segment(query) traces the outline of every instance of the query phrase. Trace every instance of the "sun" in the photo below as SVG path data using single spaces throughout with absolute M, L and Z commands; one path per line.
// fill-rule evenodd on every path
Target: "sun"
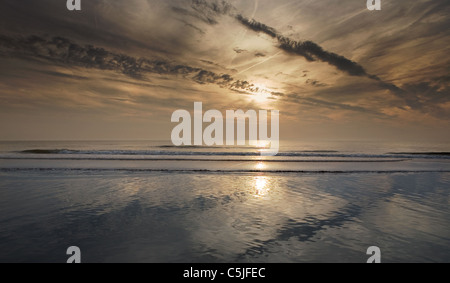
M 250 92 L 251 96 L 251 99 L 256 103 L 260 105 L 267 105 L 270 101 L 274 99 L 274 97 L 272 94 L 274 91 L 267 87 L 266 84 L 262 83 L 255 83 L 252 88 Z

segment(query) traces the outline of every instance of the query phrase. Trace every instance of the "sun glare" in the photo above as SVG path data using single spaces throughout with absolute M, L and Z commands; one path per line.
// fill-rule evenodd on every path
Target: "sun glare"
M 265 169 L 266 167 L 266 166 L 263 162 L 259 162 L 258 164 L 257 162 L 256 169 L 261 170 Z
M 269 102 L 273 96 L 272 94 L 273 90 L 269 89 L 265 84 L 257 83 L 255 83 L 253 89 L 253 91 L 249 92 L 252 94 L 252 98 L 256 103 L 264 105 L 265 104 Z
M 270 141 L 259 140 L 258 142 L 257 140 L 257 144 L 256 146 L 261 149 L 269 147 L 270 143 Z

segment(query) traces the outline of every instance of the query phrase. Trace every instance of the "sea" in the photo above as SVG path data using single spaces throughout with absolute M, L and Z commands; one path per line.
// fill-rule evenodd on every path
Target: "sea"
M 0 262 L 66 262 L 70 257 L 68 247 L 79 247 L 82 262 L 105 263 L 275 263 L 346 262 L 365 263 L 372 256 L 366 251 L 371 247 L 379 247 L 381 262 L 450 262 L 450 142 L 430 143 L 359 141 L 282 142 L 278 156 L 262 156 L 263 147 L 241 146 L 200 147 L 192 146 L 175 147 L 169 141 L 2 141 L 0 145 Z

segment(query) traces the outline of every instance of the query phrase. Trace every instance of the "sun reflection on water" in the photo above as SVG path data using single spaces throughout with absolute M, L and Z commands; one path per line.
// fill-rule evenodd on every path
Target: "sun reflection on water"
M 263 176 L 256 176 L 254 179 L 255 192 L 255 196 L 258 197 L 263 197 L 267 195 L 269 193 L 270 189 L 269 184 L 268 186 L 268 181 L 267 177 Z
M 258 162 L 255 167 L 257 170 L 262 170 L 266 168 L 266 165 L 262 162 Z

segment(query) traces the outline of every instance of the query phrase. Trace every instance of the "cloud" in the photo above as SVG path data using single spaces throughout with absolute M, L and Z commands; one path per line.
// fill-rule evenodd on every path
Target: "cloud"
M 354 76 L 366 76 L 370 77 L 362 66 L 353 61 L 335 53 L 326 51 L 319 45 L 311 41 L 296 41 L 282 35 L 273 28 L 253 19 L 249 19 L 240 14 L 235 15 L 236 9 L 224 1 L 217 1 L 207 2 L 204 0 L 192 0 L 192 6 L 196 11 L 200 11 L 209 15 L 211 14 L 227 14 L 236 18 L 236 20 L 249 29 L 256 32 L 260 32 L 278 40 L 280 48 L 287 52 L 301 56 L 310 61 L 320 61 L 325 62 L 333 66 L 342 71 Z
M 213 17 L 203 14 L 205 13 L 192 12 L 188 10 L 178 7 L 172 7 L 172 11 L 183 16 L 187 16 L 198 19 L 208 24 L 214 25 L 218 23 Z
M 355 76 L 368 76 L 364 68 L 355 62 L 342 56 L 332 52 L 325 51 L 322 47 L 315 43 L 311 41 L 298 41 L 292 40 L 286 37 L 279 35 L 277 38 L 280 44 L 280 48 L 288 52 L 298 55 L 302 56 L 309 61 L 320 61 L 325 62 L 350 75 Z
M 247 50 L 238 48 L 239 47 L 237 47 L 232 50 L 239 54 L 242 53 L 247 52 Z
M 229 75 L 228 74 L 218 75 L 213 72 L 208 71 L 204 70 L 202 70 L 199 72 L 193 77 L 194 81 L 199 82 L 197 83 L 203 84 L 207 83 L 216 84 L 220 86 L 224 86 L 225 87 L 229 85 L 229 83 L 233 81 L 233 78 Z
M 311 97 L 304 97 L 297 94 L 291 94 L 287 95 L 288 102 L 289 101 L 300 104 L 305 104 L 316 107 L 318 106 L 323 107 L 334 110 L 344 110 L 362 113 L 375 115 L 376 117 L 385 119 L 386 118 L 392 118 L 392 116 L 387 115 L 378 111 L 374 109 L 369 109 L 364 107 L 329 101 L 324 100 Z
M 236 8 L 227 2 L 223 0 L 205 1 L 207 0 L 192 0 L 191 5 L 191 6 L 194 10 L 204 14 L 208 14 L 212 16 L 219 14 L 222 15 L 232 14 L 236 12 Z
M 309 78 L 306 82 L 306 84 L 311 85 L 317 87 L 323 87 L 327 86 L 327 84 L 319 82 L 318 80 L 310 79 Z
M 311 41 L 295 41 L 278 33 L 275 29 L 257 21 L 248 19 L 241 15 L 237 15 L 236 19 L 246 27 L 254 31 L 263 33 L 273 38 L 276 38 L 279 43 L 279 48 L 289 53 L 301 56 L 310 62 L 317 61 L 325 62 L 350 75 L 355 76 L 366 76 L 371 78 L 375 78 L 374 76 L 370 76 L 362 66 L 353 61 L 335 53 L 324 50 L 321 46 Z
M 192 0 L 191 5 L 192 11 L 177 7 L 173 7 L 174 11 L 180 14 L 187 15 L 198 19 L 206 23 L 211 25 L 215 25 L 218 23 L 216 19 L 216 15 L 225 15 L 234 13 L 236 9 L 230 4 L 225 1 L 214 1 L 196 0 Z
M 378 86 L 373 85 L 369 87 L 374 90 L 381 89 L 388 90 L 396 99 L 386 99 L 385 104 L 375 109 L 370 109 L 353 105 L 360 99 L 354 99 L 349 103 L 336 103 L 334 98 L 329 96 L 327 100 L 313 98 L 315 91 L 308 98 L 288 95 L 282 92 L 272 92 L 272 97 L 281 97 L 292 102 L 313 104 L 317 106 L 372 114 L 382 118 L 393 117 L 381 112 L 391 107 L 407 111 L 411 110 L 420 112 L 437 118 L 446 120 L 450 118 L 448 103 L 450 99 L 449 87 L 445 86 L 448 82 L 448 75 L 443 75 L 433 82 L 404 83 L 401 87 L 378 76 L 370 73 L 360 64 L 337 53 L 326 50 L 318 44 L 309 40 L 304 41 L 294 40 L 283 35 L 274 28 L 254 19 L 250 19 L 239 13 L 237 9 L 223 1 L 212 1 L 208 2 L 204 0 L 198 1 L 193 1 L 192 7 L 195 7 L 196 11 L 206 13 L 210 16 L 227 15 L 233 18 L 243 26 L 252 31 L 264 34 L 277 41 L 278 48 L 289 54 L 302 57 L 309 62 L 324 62 L 351 76 L 364 77 L 376 82 Z M 326 87 L 329 85 L 314 79 L 308 79 L 305 84 L 314 87 Z M 234 83 L 234 89 L 238 91 L 242 89 L 255 89 L 251 85 Z M 266 56 L 261 51 L 254 55 L 260 57 Z M 442 30 L 440 21 L 437 30 Z M 238 54 L 244 50 L 235 50 Z M 354 90 L 353 95 L 359 95 Z M 408 33 L 411 37 L 414 33 Z M 306 72 L 302 76 L 307 77 Z
M 383 33 L 378 37 L 358 41 L 358 63 L 342 55 L 349 47 L 345 45 L 347 38 L 340 34 L 342 30 L 327 22 L 317 31 L 318 22 L 326 16 L 317 17 L 317 21 L 292 17 L 300 34 L 321 34 L 312 40 L 294 40 L 299 34 L 283 30 L 283 20 L 276 21 L 282 33 L 270 26 L 274 22 L 266 16 L 273 11 L 267 8 L 268 4 L 261 4 L 256 17 L 262 22 L 246 17 L 228 2 L 219 0 L 174 1 L 147 1 L 151 4 L 146 11 L 144 1 L 136 1 L 134 6 L 120 1 L 115 4 L 93 1 L 87 5 L 94 5 L 80 14 L 61 14 L 54 7 L 52 12 L 28 13 L 33 20 L 29 32 L 40 36 L 19 37 L 10 35 L 24 31 L 30 20 L 22 20 L 12 10 L 20 8 L 16 1 L 8 1 L 10 9 L 3 10 L 2 15 L 11 14 L 11 23 L 20 23 L 19 28 L 8 31 L 5 24 L 2 33 L 9 36 L 0 36 L 0 54 L 6 57 L 27 59 L 36 62 L 79 68 L 88 68 L 113 71 L 119 73 L 113 80 L 124 75 L 131 79 L 126 82 L 135 84 L 148 83 L 150 74 L 160 74 L 167 81 L 160 83 L 171 87 L 174 76 L 188 81 L 182 81 L 183 86 L 212 84 L 224 89 L 249 95 L 259 92 L 265 83 L 274 88 L 266 92 L 281 102 L 286 101 L 291 102 L 290 93 L 299 93 L 317 100 L 298 99 L 304 104 L 308 103 L 320 107 L 370 113 L 366 109 L 370 103 L 375 103 L 377 113 L 397 108 L 417 114 L 425 113 L 448 120 L 448 86 L 448 73 L 431 70 L 426 74 L 442 74 L 436 80 L 426 79 L 414 72 L 418 80 L 409 79 L 411 72 L 401 56 L 395 57 L 391 55 L 398 42 L 406 43 L 416 38 L 417 27 L 424 37 L 428 29 L 422 21 L 417 20 L 407 33 L 400 33 L 405 37 L 387 36 Z M 433 52 L 426 52 L 430 44 L 420 41 L 421 49 L 407 45 L 398 52 L 410 51 L 413 56 L 437 53 L 435 47 Z M 323 62 L 327 64 L 308 64 L 291 59 L 297 55 L 309 62 Z M 433 19 L 430 10 L 428 21 L 436 21 L 436 31 L 441 30 L 442 20 Z M 68 74 L 48 71 L 47 75 L 69 79 Z M 316 43 L 318 39 L 334 47 L 333 52 Z M 274 58 L 272 64 L 264 63 L 276 52 L 284 55 Z M 398 70 L 404 71 L 404 81 L 394 77 Z M 332 34 L 338 34 L 337 43 L 328 40 Z M 280 20 L 283 15 L 281 8 L 277 10 L 276 18 Z M 250 30 L 264 36 L 249 36 Z M 239 8 L 254 6 L 241 2 Z M 61 37 L 48 37 L 41 34 L 55 34 Z M 246 78 L 242 69 L 251 70 Z M 306 66 L 311 72 L 300 72 Z M 395 70 L 388 63 L 399 67 Z M 42 22 L 46 24 L 41 27 L 37 24 Z M 283 4 L 269 4 L 273 7 Z M 126 16 L 122 19 L 122 9 Z M 354 82 L 361 87 L 355 87 Z M 371 47 L 380 51 L 375 52 Z
M 268 35 L 268 36 L 277 40 L 279 44 L 278 47 L 288 53 L 303 57 L 310 62 L 318 61 L 327 63 L 341 71 L 352 76 L 368 77 L 379 82 L 380 86 L 395 93 L 400 93 L 404 92 L 400 88 L 393 84 L 382 80 L 378 76 L 367 73 L 364 67 L 357 63 L 339 54 L 325 50 L 318 44 L 312 41 L 297 41 L 283 35 L 274 28 L 253 19 L 249 19 L 241 14 L 237 13 L 237 9 L 233 7 L 225 1 L 216 1 L 208 2 L 204 0 L 192 0 L 192 6 L 196 11 L 205 13 L 211 16 L 215 14 L 226 15 L 232 16 L 240 23 L 250 30 Z
M 63 78 L 66 78 L 76 80 L 89 80 L 89 78 L 85 76 L 81 76 L 69 74 L 61 73 L 62 72 L 47 71 L 42 70 L 38 71 L 40 72 L 47 75 Z
M 450 119 L 450 112 L 446 109 L 442 107 L 450 102 L 450 87 L 447 86 L 443 87 L 433 84 L 433 82 L 421 82 L 419 83 L 408 84 L 404 85 L 405 92 L 400 95 L 406 103 L 411 109 L 419 111 L 423 113 L 428 113 L 438 118 Z
M 337 53 L 326 50 L 318 44 L 309 40 L 303 41 L 295 40 L 285 36 L 272 27 L 254 19 L 250 19 L 239 13 L 237 9 L 225 1 L 220 1 L 192 0 L 191 6 L 197 13 L 203 13 L 209 17 L 214 19 L 218 16 L 227 15 L 233 18 L 242 25 L 248 29 L 255 32 L 264 34 L 274 39 L 278 42 L 278 48 L 289 54 L 303 57 L 309 62 L 324 62 L 334 67 L 342 72 L 351 76 L 364 77 L 374 81 L 378 84 L 379 89 L 387 90 L 397 98 L 399 103 L 395 105 L 396 108 L 404 110 L 406 105 L 410 109 L 433 115 L 434 116 L 446 119 L 450 116 L 445 108 L 440 105 L 450 101 L 448 87 L 443 88 L 442 85 L 448 80 L 448 76 L 444 75 L 433 85 L 431 82 L 421 83 L 405 84 L 400 87 L 393 83 L 381 78 L 377 75 L 371 74 L 360 64 Z M 315 98 L 298 98 L 298 100 L 326 107 L 375 114 L 384 117 L 388 117 L 380 111 L 352 105 L 332 102 L 332 96 L 330 101 L 325 101 Z M 254 90 L 254 86 L 247 82 L 243 81 L 239 83 L 233 82 L 233 88 L 238 91 L 245 89 L 250 89 Z M 315 87 L 325 87 L 329 85 L 314 79 L 308 79 L 305 84 Z M 282 92 L 273 92 L 273 96 L 293 98 Z M 254 55 L 259 58 L 265 56 L 263 52 L 259 52 Z M 245 51 L 236 47 L 235 53 L 241 53 Z M 386 103 L 385 107 L 394 106 Z M 378 88 L 372 85 L 373 90 Z M 305 72 L 304 76 L 308 76 Z
M 247 18 L 239 14 L 234 17 L 242 24 L 248 28 L 256 32 L 262 32 L 270 36 L 271 37 L 276 38 L 279 36 L 275 29 L 268 26 L 262 23 L 258 22 L 254 20 L 247 19 Z
M 80 45 L 66 38 L 57 36 L 50 38 L 46 38 L 34 35 L 16 38 L 0 35 L 0 55 L 31 60 L 44 60 L 51 63 L 64 65 L 72 67 L 79 67 L 113 71 L 118 72 L 135 79 L 145 81 L 145 75 L 150 74 L 177 75 L 193 81 L 199 84 L 214 84 L 220 87 L 229 89 L 241 93 L 251 94 L 262 90 L 247 81 L 235 80 L 230 74 L 218 74 L 214 72 L 200 68 L 181 64 L 176 64 L 163 60 L 153 60 L 146 58 L 137 58 L 123 54 L 110 51 L 106 49 L 89 45 Z M 51 75 L 65 76 L 69 77 L 69 75 L 51 73 Z M 70 76 L 72 78 L 83 79 L 80 77 L 76 77 Z

